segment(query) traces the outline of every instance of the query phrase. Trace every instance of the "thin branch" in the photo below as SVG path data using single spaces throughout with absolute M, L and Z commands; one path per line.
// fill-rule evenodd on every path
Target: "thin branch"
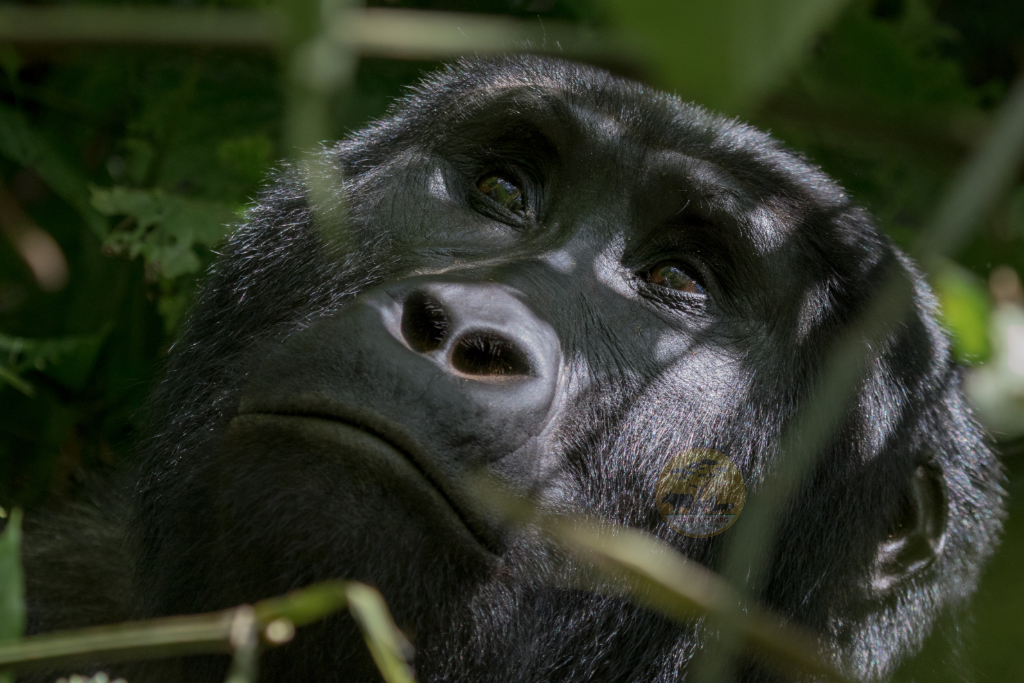
M 100 661 L 114 662 L 202 653 L 230 653 L 232 649 L 230 642 L 231 626 L 235 617 L 235 609 L 223 612 L 191 616 L 174 617 L 33 636 L 17 641 L 0 644 L 0 669 L 60 668 L 67 665 Z
M 230 683 L 251 683 L 255 678 L 260 643 L 273 647 L 289 641 L 294 634 L 294 627 L 313 623 L 347 607 L 351 610 L 387 683 L 411 683 L 411 647 L 393 621 L 383 599 L 376 590 L 356 582 L 329 581 L 283 596 L 215 613 L 172 617 L 31 636 L 17 641 L 0 644 L 0 670 L 57 669 L 77 664 L 101 661 L 109 663 L 199 654 L 222 653 L 235 655 L 229 678 Z
M 242 606 L 235 609 L 230 630 L 230 642 L 233 652 L 233 660 L 224 683 L 256 683 L 258 675 L 258 669 L 260 649 L 260 626 L 254 608 L 247 606 Z
M 890 155 L 897 154 L 908 155 L 947 167 L 955 167 L 962 163 L 988 130 L 990 123 L 987 117 L 980 112 L 969 111 L 940 115 L 924 112 L 914 116 L 887 115 L 869 106 L 824 104 L 809 97 L 783 91 L 760 105 L 751 118 L 759 126 L 769 128 L 792 126 L 817 132 L 830 146 L 850 148 L 874 148 Z
M 345 12 L 324 31 L 360 55 L 408 59 L 439 60 L 465 54 L 497 54 L 511 51 L 548 53 L 622 66 L 623 70 L 639 70 L 638 47 L 622 38 L 565 22 L 545 22 L 543 28 L 537 21 L 477 14 L 397 9 L 375 8 Z M 269 50 L 281 47 L 285 40 L 282 20 L 273 14 L 258 11 L 214 8 L 184 9 L 166 7 L 84 6 L 42 7 L 0 6 L 0 42 L 21 45 L 78 45 L 85 46 L 128 45 L 202 47 Z
M 911 255 L 927 265 L 938 256 L 953 253 L 962 246 L 979 220 L 988 212 L 1011 182 L 1024 160 L 1024 77 L 1020 77 L 993 119 L 991 134 L 984 139 L 981 145 L 960 171 L 937 208 L 928 228 L 921 235 Z
M 477 499 L 510 520 L 536 528 L 593 566 L 597 573 L 575 576 L 573 588 L 598 592 L 618 591 L 637 604 L 676 621 L 685 622 L 711 616 L 737 638 L 743 649 L 783 673 L 812 675 L 828 681 L 845 682 L 850 681 L 825 656 L 813 634 L 743 600 L 742 596 L 721 576 L 681 554 L 665 542 L 647 533 L 627 527 L 609 525 L 584 518 L 545 513 L 528 501 L 511 497 L 495 482 L 485 480 L 478 483 Z
M 109 45 L 200 46 L 230 48 L 269 49 L 278 45 L 284 35 L 266 13 L 244 10 L 220 9 L 185 9 L 161 7 L 97 6 L 1 6 L 0 11 L 0 43 L 56 45 Z

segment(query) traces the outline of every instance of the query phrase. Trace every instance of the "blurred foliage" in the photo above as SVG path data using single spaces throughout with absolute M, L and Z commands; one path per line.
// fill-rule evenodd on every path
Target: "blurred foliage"
M 22 576 L 20 546 L 21 534 L 21 511 L 16 509 L 11 513 L 5 529 L 0 535 L 0 642 L 19 638 L 23 635 L 26 619 L 26 610 L 24 598 L 24 581 Z M 12 683 L 13 679 L 10 672 L 0 671 L 0 683 Z
M 0 381 L 6 380 L 10 385 L 30 397 L 34 396 L 34 389 L 21 375 L 32 369 L 57 382 L 70 391 L 83 391 L 88 380 L 106 335 L 105 329 L 98 334 L 34 339 L 11 337 L 0 334 L 0 352 L 7 355 L 6 375 L 0 377 Z
M 38 634 L 19 640 L 26 619 L 19 554 L 21 511 L 14 510 L 7 530 L 0 534 L 0 665 L 19 671 L 46 663 L 60 670 L 83 665 L 87 671 L 97 658 L 110 664 L 141 659 L 157 659 L 180 654 L 184 651 L 232 653 L 232 662 L 224 683 L 255 683 L 260 649 L 286 644 L 295 637 L 296 628 L 317 622 L 347 608 L 362 632 L 367 647 L 385 683 L 414 683 L 410 663 L 415 650 L 393 620 L 382 595 L 374 587 L 354 581 L 326 581 L 248 605 L 211 612 L 158 618 Z M 92 676 L 74 675 L 57 681 L 85 683 L 110 683 L 109 677 L 103 671 Z M 9 683 L 9 679 L 0 672 L 0 683 Z
M 159 372 L 160 360 L 218 246 L 278 159 L 293 154 L 282 142 L 286 104 L 282 65 L 274 54 L 205 49 L 16 47 L 0 45 L 0 186 L 18 206 L 0 210 L 0 505 L 37 505 L 69 495 L 88 472 L 109 468 L 128 458 L 143 402 Z M 385 6 L 486 12 L 624 28 L 649 38 L 649 49 L 667 65 L 653 77 L 702 102 L 734 110 L 783 139 L 841 181 L 857 202 L 867 207 L 897 243 L 907 248 L 929 218 L 955 167 L 986 130 L 989 116 L 1024 63 L 1024 4 L 1016 0 L 857 0 L 853 3 L 729 0 L 711 17 L 710 4 L 628 0 L 383 0 Z M 1000 264 L 1024 273 L 1024 185 L 1020 180 L 952 262 L 930 274 L 960 361 L 994 363 L 988 276 Z M 1024 587 L 1013 564 L 1024 552 L 1024 530 L 1012 515 L 1004 548 L 991 569 L 978 608 L 979 637 L 975 665 L 992 680 L 1010 680 L 1023 666 L 1024 623 L 1012 616 L 1024 608 Z M 383 114 L 388 103 L 434 63 L 363 58 L 357 65 L 351 89 L 331 103 L 328 122 L 336 138 Z M 16 239 L 15 214 L 54 237 L 67 262 L 68 284 L 59 292 L 46 292 Z M 1024 464 L 1007 458 L 1012 492 L 1024 487 Z M 809 38 L 841 8 L 841 13 L 821 39 Z M 997 620 L 1007 628 L 985 629 Z M 231 0 L 230 5 L 264 4 Z
M 946 262 L 932 272 L 932 282 L 947 328 L 951 333 L 954 357 L 965 363 L 984 361 L 989 357 L 990 348 L 988 322 L 991 307 L 987 290 L 982 280 L 967 269 L 950 262 Z
M 133 259 L 141 256 L 151 278 L 159 282 L 157 309 L 164 320 L 166 332 L 173 333 L 190 299 L 190 290 L 178 287 L 177 280 L 194 275 L 201 270 L 200 250 L 213 248 L 225 238 L 234 215 L 224 203 L 192 199 L 167 193 L 160 189 L 144 190 L 115 186 L 107 189 L 92 188 L 92 205 L 105 216 L 124 217 L 104 238 L 102 247 L 110 253 Z M 261 169 L 258 163 L 241 170 L 253 175 Z M 220 147 L 229 149 L 234 140 L 227 140 Z M 226 158 L 228 165 L 233 158 L 219 155 L 222 160 Z
M 716 110 L 741 111 L 776 84 L 807 48 L 820 29 L 828 24 L 845 4 L 845 0 L 719 0 L 715 2 L 665 2 L 661 0 L 608 0 L 607 5 L 612 23 L 642 38 L 648 52 L 655 60 L 655 77 L 676 88 L 685 99 L 695 99 Z

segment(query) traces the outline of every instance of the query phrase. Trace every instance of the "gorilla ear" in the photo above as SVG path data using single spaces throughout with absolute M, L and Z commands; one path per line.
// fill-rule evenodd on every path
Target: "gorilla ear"
M 886 537 L 879 545 L 871 573 L 871 586 L 878 591 L 884 591 L 925 569 L 940 553 L 944 542 L 948 509 L 946 492 L 941 470 L 929 463 L 922 463 L 917 466 L 906 487 L 896 516 L 893 520 Z

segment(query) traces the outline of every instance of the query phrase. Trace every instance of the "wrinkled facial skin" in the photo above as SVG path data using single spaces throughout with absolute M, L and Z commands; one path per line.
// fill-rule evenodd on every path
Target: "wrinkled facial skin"
M 738 464 L 752 497 L 776 466 L 778 438 L 805 398 L 824 356 L 891 272 L 899 272 L 915 291 L 915 305 L 877 350 L 848 413 L 788 512 L 755 592 L 766 605 L 816 633 L 848 672 L 865 679 L 883 678 L 920 647 L 936 619 L 965 605 L 998 535 L 1002 511 L 998 469 L 968 414 L 927 287 L 909 263 L 830 179 L 762 133 L 601 71 L 565 62 L 520 58 L 459 64 L 427 80 L 383 120 L 324 153 L 318 164 L 287 171 L 262 197 L 218 261 L 152 404 L 153 421 L 133 499 L 132 535 L 139 548 L 134 577 L 143 616 L 210 610 L 259 599 L 327 578 L 353 578 L 378 586 L 416 646 L 421 681 L 680 681 L 706 636 L 697 626 L 670 623 L 625 601 L 558 586 L 567 565 L 526 531 L 507 528 L 473 492 L 471 478 L 482 474 L 550 509 L 590 515 L 653 533 L 712 570 L 722 567 L 722 548 L 745 520 L 719 536 L 697 540 L 673 532 L 657 513 L 654 489 L 663 465 L 687 447 L 714 448 Z M 346 617 L 302 630 L 295 642 L 263 657 L 266 681 L 375 680 L 357 633 Z M 202 682 L 223 675 L 224 660 L 195 658 L 144 675 Z M 770 680 L 756 663 L 740 660 L 734 670 L 738 680 Z

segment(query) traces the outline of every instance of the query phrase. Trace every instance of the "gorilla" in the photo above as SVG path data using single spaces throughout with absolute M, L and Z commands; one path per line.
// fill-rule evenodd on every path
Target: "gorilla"
M 148 430 L 120 493 L 36 524 L 26 535 L 31 631 L 227 608 L 332 578 L 357 579 L 378 587 L 413 643 L 418 681 L 666 682 L 683 680 L 714 631 L 700 620 L 679 624 L 616 595 L 583 590 L 562 580 L 578 561 L 529 529 L 503 523 L 472 484 L 483 474 L 550 513 L 580 515 L 649 532 L 710 570 L 722 570 L 726 545 L 750 518 L 711 536 L 679 533 L 657 509 L 666 500 L 656 490 L 667 462 L 694 448 L 723 455 L 741 472 L 750 501 L 778 474 L 781 436 L 801 411 L 829 355 L 887 281 L 895 276 L 913 291 L 913 304 L 878 343 L 861 340 L 870 358 L 862 379 L 806 477 L 797 484 L 749 594 L 780 617 L 813 633 L 836 664 L 858 680 L 885 680 L 937 627 L 962 613 L 998 540 L 1003 514 L 1002 473 L 964 401 L 933 297 L 918 270 L 829 176 L 766 134 L 646 86 L 579 63 L 521 56 L 462 61 L 424 79 L 382 119 L 305 161 L 284 168 L 255 202 L 212 268 L 148 407 Z M 340 615 L 301 630 L 294 642 L 263 655 L 261 681 L 379 681 L 351 618 Z M 204 655 L 125 669 L 131 683 L 223 680 L 227 657 Z M 731 681 L 775 681 L 780 676 L 745 655 L 732 663 Z

